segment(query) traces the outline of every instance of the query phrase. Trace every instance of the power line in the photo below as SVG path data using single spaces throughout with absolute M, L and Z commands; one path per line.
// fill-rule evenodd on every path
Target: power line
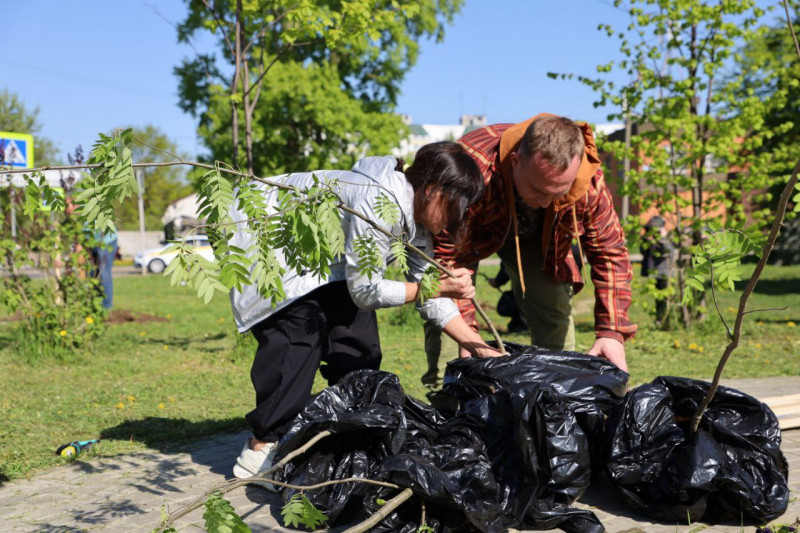
M 41 73 L 51 78 L 71 81 L 93 86 L 103 86 L 117 90 L 138 94 L 146 94 L 160 98 L 167 97 L 166 93 L 155 92 L 143 87 L 135 87 L 128 84 L 116 84 L 105 79 L 92 78 L 86 76 L 49 69 L 28 63 L 22 63 L 9 60 L 6 58 L 0 58 L 0 65 L 4 64 L 19 68 Z M 177 97 L 176 93 L 172 93 L 168 97 Z

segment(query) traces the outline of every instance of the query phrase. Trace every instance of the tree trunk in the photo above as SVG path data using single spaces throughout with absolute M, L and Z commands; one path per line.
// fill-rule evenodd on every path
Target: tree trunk
M 235 96 L 238 88 L 240 77 L 240 67 L 242 59 L 241 55 L 242 12 L 242 0 L 237 0 L 234 28 L 235 45 L 234 56 L 234 73 L 230 88 L 230 98 L 232 118 L 232 147 L 233 163 L 238 169 L 239 126 L 238 107 Z
M 254 175 L 253 149 L 252 142 L 252 115 L 254 110 L 251 106 L 249 92 L 249 67 L 245 58 L 243 69 L 243 103 L 245 127 L 245 144 L 247 167 L 247 174 Z

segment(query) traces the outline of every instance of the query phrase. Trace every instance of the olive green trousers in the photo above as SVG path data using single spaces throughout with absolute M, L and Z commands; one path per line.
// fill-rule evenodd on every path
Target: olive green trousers
M 542 270 L 542 256 L 540 243 L 533 241 L 522 241 L 520 244 L 522 264 L 526 290 L 523 297 L 515 250 L 513 242 L 508 243 L 498 251 L 498 255 L 509 273 L 515 298 L 521 310 L 526 316 L 530 332 L 530 341 L 532 345 L 558 350 L 575 350 L 575 331 L 572 310 L 572 284 L 556 282 Z M 425 323 L 425 349 L 427 360 L 427 370 L 421 379 L 422 383 L 433 391 L 440 391 L 447 362 L 458 357 L 458 345 L 432 323 Z M 469 266 L 477 275 L 478 264 Z

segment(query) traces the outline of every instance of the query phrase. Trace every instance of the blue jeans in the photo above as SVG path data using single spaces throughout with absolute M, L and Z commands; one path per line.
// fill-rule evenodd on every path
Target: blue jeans
M 101 246 L 96 249 L 98 268 L 98 275 L 100 284 L 103 290 L 104 296 L 102 306 L 106 309 L 111 309 L 113 302 L 113 292 L 112 269 L 113 261 L 116 255 L 118 246 L 116 239 L 110 244 Z

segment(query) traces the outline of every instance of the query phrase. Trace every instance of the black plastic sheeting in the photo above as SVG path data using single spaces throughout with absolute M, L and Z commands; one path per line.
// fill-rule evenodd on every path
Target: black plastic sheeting
M 535 393 L 537 389 L 547 385 L 563 400 L 592 445 L 590 451 L 595 471 L 604 471 L 607 452 L 604 448 L 605 418 L 614 407 L 620 405 L 626 393 L 629 375 L 605 359 L 576 352 L 558 351 L 506 342 L 504 346 L 511 355 L 506 357 L 479 359 L 459 359 L 448 364 L 444 382 L 444 390 L 458 399 L 463 408 L 469 401 L 491 394 L 499 390 L 506 390 L 515 396 L 523 398 Z
M 395 375 L 378 371 L 359 371 L 347 375 L 340 383 L 323 391 L 307 404 L 280 442 L 278 457 L 282 457 L 325 429 L 333 432 L 278 473 L 278 480 L 302 486 L 347 477 L 372 478 L 412 488 L 415 496 L 388 516 L 374 531 L 415 531 L 421 523 L 421 500 L 425 502 L 426 523 L 437 531 L 503 531 L 511 527 L 523 529 L 562 529 L 569 532 L 600 533 L 604 528 L 592 512 L 569 507 L 590 485 L 589 441 L 581 423 L 598 432 L 596 420 L 607 406 L 620 401 L 628 376 L 609 363 L 584 354 L 550 352 L 508 344 L 513 356 L 500 359 L 465 359 L 449 365 L 447 382 L 458 372 L 463 406 L 457 416 L 448 419 L 431 407 L 405 395 Z M 309 499 L 329 516 L 331 525 L 350 522 L 378 510 L 377 499 L 388 500 L 398 491 L 361 483 L 346 483 L 304 492 Z M 296 491 L 282 491 L 287 501 Z M 590 406 L 591 401 L 603 403 L 603 408 Z M 510 377 L 513 364 L 517 381 Z
M 627 502 L 646 516 L 671 522 L 741 520 L 768 521 L 782 514 L 788 505 L 787 464 L 780 450 L 780 432 L 775 415 L 764 404 L 736 390 L 720 387 L 695 436 L 686 437 L 689 420 L 708 389 L 709 383 L 682 378 L 659 378 L 626 394 L 628 375 L 604 359 L 573 352 L 560 352 L 506 343 L 510 356 L 490 359 L 461 359 L 448 364 L 444 389 L 460 401 L 459 412 L 447 418 L 432 407 L 405 395 L 395 374 L 369 370 L 353 372 L 312 399 L 278 444 L 279 459 L 325 430 L 333 432 L 277 472 L 277 480 L 296 485 L 308 485 L 351 477 L 384 481 L 411 488 L 415 494 L 370 531 L 412 533 L 420 527 L 423 501 L 426 524 L 438 532 L 499 532 L 508 529 L 561 529 L 570 533 L 601 533 L 604 527 L 592 512 L 570 506 L 589 486 L 593 466 L 601 465 Z M 303 491 L 313 504 L 329 516 L 329 527 L 360 521 L 380 509 L 379 500 L 389 500 L 399 491 L 364 483 L 344 483 Z M 285 489 L 282 496 L 288 501 L 297 491 Z
M 649 384 L 638 387 L 630 392 L 624 404 L 609 422 L 610 452 L 608 472 L 612 481 L 636 510 L 650 517 L 679 522 L 702 520 L 710 522 L 751 520 L 763 523 L 782 515 L 788 506 L 789 491 L 787 485 L 788 465 L 780 449 L 781 436 L 777 419 L 769 407 L 752 397 L 731 388 L 720 387 L 701 419 L 697 433 L 688 437 L 690 421 L 710 386 L 708 382 L 676 377 L 659 377 Z

